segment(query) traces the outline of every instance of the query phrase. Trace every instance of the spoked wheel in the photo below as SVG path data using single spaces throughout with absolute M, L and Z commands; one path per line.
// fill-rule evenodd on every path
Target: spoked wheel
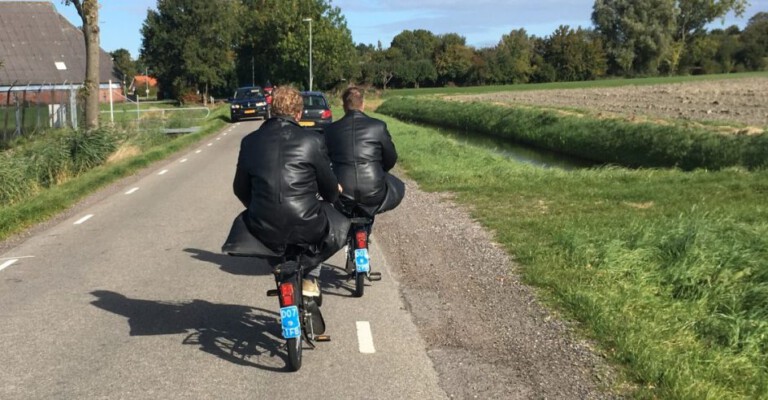
M 288 352 L 289 360 L 289 367 L 291 371 L 297 371 L 301 368 L 302 362 L 302 352 L 303 348 L 302 343 L 302 337 L 294 338 L 287 339 L 286 345 Z
M 357 297 L 362 297 L 364 293 L 365 281 L 366 274 L 361 272 L 357 272 L 356 274 L 355 272 L 355 287 L 354 296 Z

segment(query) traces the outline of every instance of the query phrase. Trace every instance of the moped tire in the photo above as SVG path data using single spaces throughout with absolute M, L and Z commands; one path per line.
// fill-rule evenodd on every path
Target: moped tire
M 303 348 L 302 343 L 302 337 L 294 338 L 287 339 L 286 345 L 288 352 L 288 366 L 290 370 L 294 372 L 300 370 L 302 363 L 302 352 Z
M 364 273 L 356 273 L 355 276 L 355 286 L 354 297 L 361 297 L 364 295 L 365 281 L 366 274 Z

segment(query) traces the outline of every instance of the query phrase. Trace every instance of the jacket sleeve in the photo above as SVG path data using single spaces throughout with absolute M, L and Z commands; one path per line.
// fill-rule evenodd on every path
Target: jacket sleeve
M 233 191 L 236 196 L 247 209 L 250 205 L 251 199 L 251 185 L 250 178 L 248 174 L 245 170 L 240 167 L 237 167 L 233 183 Z
M 319 142 L 315 147 L 315 161 L 314 163 L 316 171 L 319 192 L 325 201 L 333 203 L 337 200 L 339 195 L 338 186 L 338 181 L 331 168 L 331 162 L 328 154 L 328 150 L 324 139 L 320 135 L 315 139 Z
M 388 172 L 390 170 L 394 167 L 397 161 L 398 157 L 395 145 L 393 141 L 385 123 L 381 123 L 383 124 L 383 136 L 381 140 L 382 148 L 382 166 L 384 170 Z

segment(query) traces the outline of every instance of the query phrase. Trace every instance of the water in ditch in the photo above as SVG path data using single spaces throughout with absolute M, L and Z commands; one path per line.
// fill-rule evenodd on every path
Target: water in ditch
M 544 168 L 558 168 L 568 170 L 582 169 L 595 167 L 601 165 L 592 161 L 532 147 L 513 142 L 492 136 L 478 133 L 465 133 L 460 131 L 440 128 L 440 132 L 458 142 L 463 143 L 482 148 L 492 151 L 510 159 Z

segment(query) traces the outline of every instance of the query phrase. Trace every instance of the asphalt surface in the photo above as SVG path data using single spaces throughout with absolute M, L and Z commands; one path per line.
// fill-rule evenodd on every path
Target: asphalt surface
M 364 298 L 351 298 L 352 284 L 340 270 L 344 257 L 338 253 L 323 269 L 324 303 L 322 309 L 332 340 L 304 353 L 304 365 L 298 373 L 288 372 L 279 329 L 277 299 L 264 296 L 275 285 L 269 270 L 252 259 L 223 256 L 219 250 L 232 221 L 242 208 L 230 190 L 240 139 L 261 122 L 241 122 L 160 164 L 97 193 L 57 219 L 0 246 L 0 399 L 259 399 L 263 398 L 390 399 L 436 399 L 448 397 L 409 310 L 385 253 L 375 240 L 371 247 L 373 267 L 383 272 L 383 280 L 367 287 Z M 357 331 L 368 322 L 371 337 Z

